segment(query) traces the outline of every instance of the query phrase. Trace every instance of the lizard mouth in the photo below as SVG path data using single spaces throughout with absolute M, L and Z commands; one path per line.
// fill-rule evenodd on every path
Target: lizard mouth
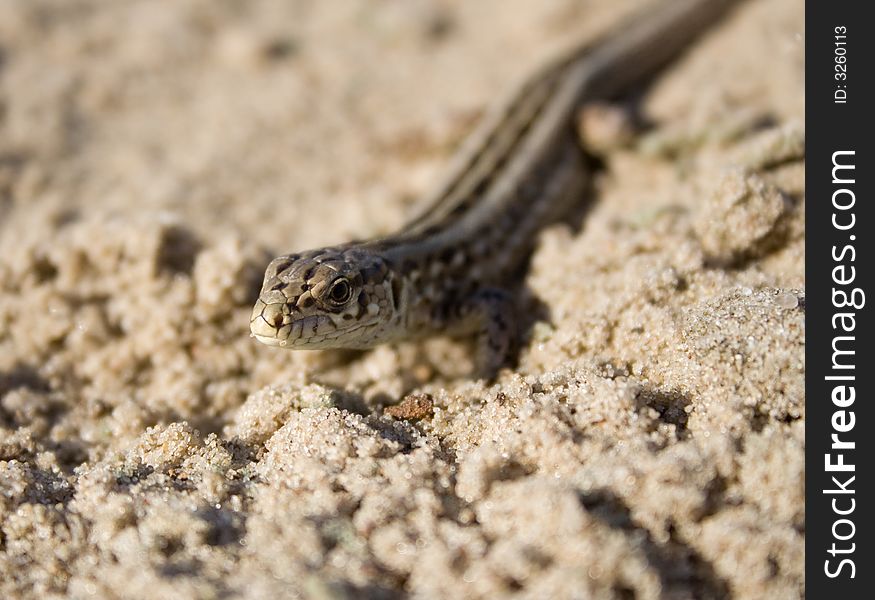
M 287 345 L 287 343 L 285 340 L 281 340 L 275 337 L 251 333 L 251 336 L 255 338 L 259 342 L 268 346 L 281 347 Z
M 294 319 L 289 315 L 284 315 L 272 305 L 265 307 L 257 305 L 253 313 L 250 325 L 251 336 L 261 343 L 274 347 L 297 348 L 313 348 L 336 347 L 335 339 L 347 333 L 351 329 L 339 329 L 329 316 L 321 315 L 298 316 Z
M 266 317 L 262 311 L 254 311 L 250 326 L 251 337 L 265 345 L 290 349 L 317 349 L 371 347 L 357 338 L 358 334 L 374 325 L 371 321 L 360 322 L 344 327 L 340 327 L 327 315 L 312 315 L 285 322 L 289 319 L 278 320 L 276 324 L 269 323 L 270 314 Z

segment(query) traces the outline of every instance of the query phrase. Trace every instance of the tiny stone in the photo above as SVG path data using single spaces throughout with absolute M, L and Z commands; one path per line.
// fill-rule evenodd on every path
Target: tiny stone
M 383 413 L 395 419 L 410 420 L 419 420 L 433 416 L 434 402 L 431 394 L 414 394 L 406 397 L 397 405 L 387 407 Z
M 798 299 L 796 295 L 789 292 L 779 294 L 775 299 L 775 302 L 780 308 L 785 309 L 792 309 L 798 307 Z

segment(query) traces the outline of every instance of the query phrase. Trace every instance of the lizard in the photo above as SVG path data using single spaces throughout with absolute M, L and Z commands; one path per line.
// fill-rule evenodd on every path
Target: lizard
M 379 344 L 439 334 L 478 336 L 478 373 L 491 379 L 507 359 L 518 332 L 513 290 L 523 276 L 539 230 L 568 214 L 584 193 L 591 173 L 574 126 L 575 115 L 586 102 L 614 99 L 653 77 L 735 4 L 736 0 L 661 0 L 653 3 L 598 40 L 582 44 L 549 63 L 522 82 L 487 114 L 454 158 L 446 176 L 422 202 L 426 209 L 394 234 L 361 242 L 354 242 L 278 256 L 269 263 L 250 320 L 251 335 L 264 344 L 292 349 L 370 348 Z

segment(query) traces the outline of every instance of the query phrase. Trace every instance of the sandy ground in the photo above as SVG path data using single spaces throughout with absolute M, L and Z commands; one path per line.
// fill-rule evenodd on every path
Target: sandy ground
M 440 339 L 365 352 L 293 353 L 259 345 L 248 336 L 249 309 L 270 255 L 392 231 L 417 208 L 417 201 L 494 96 L 566 43 L 602 31 L 638 2 L 489 0 L 175 1 L 0 0 L 0 598 L 104 598 L 799 598 L 803 594 L 804 242 L 802 2 L 790 0 L 750 1 L 656 82 L 640 106 L 649 126 L 624 147 L 611 131 L 610 109 L 585 130 L 607 146 L 593 204 L 579 233 L 561 225 L 544 232 L 526 283 L 544 309 L 523 344 L 518 363 L 491 385 L 470 380 L 471 344 Z

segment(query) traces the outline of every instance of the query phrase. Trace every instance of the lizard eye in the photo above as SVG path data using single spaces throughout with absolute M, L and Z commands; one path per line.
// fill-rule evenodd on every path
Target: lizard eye
M 350 300 L 352 293 L 352 289 L 348 280 L 342 277 L 334 281 L 328 291 L 327 297 L 334 305 L 342 305 L 346 303 Z

